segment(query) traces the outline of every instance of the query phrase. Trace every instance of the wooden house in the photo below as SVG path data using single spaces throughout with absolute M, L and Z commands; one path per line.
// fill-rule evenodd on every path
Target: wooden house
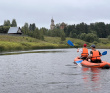
M 16 34 L 21 35 L 22 33 L 21 29 L 19 28 L 21 27 L 10 27 L 9 31 L 8 29 L 8 34 Z

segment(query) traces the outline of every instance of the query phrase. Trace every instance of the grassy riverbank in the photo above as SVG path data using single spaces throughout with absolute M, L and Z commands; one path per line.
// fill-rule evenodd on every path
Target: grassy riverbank
M 100 38 L 98 43 L 97 41 L 96 44 L 97 48 L 106 49 L 110 49 L 110 40 L 109 42 L 108 38 Z
M 69 46 L 67 44 L 63 42 L 62 44 L 62 42 L 57 42 L 57 40 L 58 39 L 58 41 L 59 41 L 60 38 L 59 38 L 54 39 L 56 38 L 53 39 L 51 36 L 51 38 L 47 37 L 46 36 L 44 41 L 33 38 L 26 36 L 16 36 L 4 35 L 0 35 L 0 52 L 5 51 L 10 51 L 25 50 L 29 50 L 33 49 L 31 50 L 36 49 L 46 49 L 61 48 L 66 48 Z M 56 41 L 57 43 L 55 43 Z
M 85 41 L 73 38 L 66 38 L 66 40 L 65 41 L 61 41 L 61 38 L 57 37 L 49 37 L 45 36 L 44 39 L 45 37 L 44 41 L 33 38 L 26 36 L 16 36 L 4 35 L 0 35 L 0 52 L 5 51 L 13 51 L 24 50 L 39 49 L 46 49 L 61 48 L 67 48 L 72 47 L 68 45 L 67 42 L 69 40 L 70 40 L 74 43 L 75 47 L 82 47 L 83 44 L 86 43 L 88 44 L 89 47 L 92 43 L 85 42 Z M 110 48 L 110 41 L 107 39 L 100 39 L 100 42 L 94 42 L 98 48 Z

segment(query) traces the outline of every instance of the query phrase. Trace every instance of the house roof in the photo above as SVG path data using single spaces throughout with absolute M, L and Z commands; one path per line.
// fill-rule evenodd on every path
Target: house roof
M 8 33 L 17 33 L 17 32 L 19 28 L 20 27 L 10 27 L 10 30 L 9 28 Z

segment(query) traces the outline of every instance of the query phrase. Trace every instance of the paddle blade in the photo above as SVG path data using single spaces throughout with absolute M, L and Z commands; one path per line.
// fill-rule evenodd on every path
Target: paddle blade
M 84 60 L 78 60 L 80 61 L 76 61 L 76 63 L 80 63 Z
M 67 42 L 70 46 L 74 46 L 74 45 L 69 39 Z
M 108 54 L 107 53 L 107 51 L 105 51 L 101 54 L 104 55 Z

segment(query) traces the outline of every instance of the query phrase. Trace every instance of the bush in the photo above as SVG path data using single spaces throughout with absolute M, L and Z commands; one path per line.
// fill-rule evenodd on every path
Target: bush
M 92 33 L 87 33 L 89 34 L 83 33 L 78 37 L 81 37 L 79 38 L 83 40 L 91 43 L 91 42 L 98 41 L 99 40 L 96 34 Z
M 98 44 L 98 42 L 96 41 L 94 41 L 93 44 Z
M 5 49 L 3 45 L 0 45 L 0 52 L 4 51 Z
M 85 40 L 86 34 L 87 33 L 81 33 L 79 37 L 80 39 Z
M 73 38 L 77 38 L 77 34 L 75 33 L 70 32 L 70 37 Z
M 110 40 L 110 34 L 108 37 L 108 40 Z
M 66 40 L 64 31 L 62 31 L 61 34 L 61 41 L 65 41 Z
M 0 26 L 0 33 L 7 33 L 10 27 L 11 26 Z

